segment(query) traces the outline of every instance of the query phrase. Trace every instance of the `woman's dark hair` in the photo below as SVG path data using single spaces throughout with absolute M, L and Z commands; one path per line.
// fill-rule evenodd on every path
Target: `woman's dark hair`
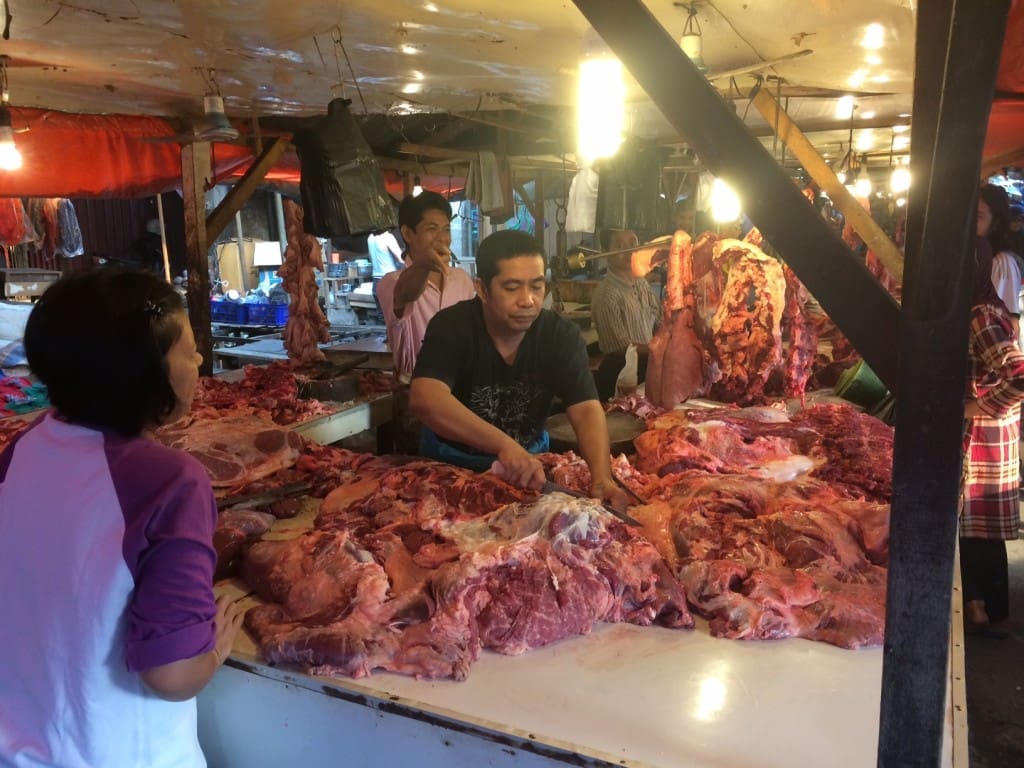
M 980 199 L 984 201 L 989 209 L 992 219 L 987 238 L 994 255 L 998 255 L 1001 251 L 1014 250 L 1010 240 L 1010 225 L 1011 221 L 1009 197 L 1006 191 L 1001 187 L 989 184 L 982 187 L 979 192 Z
M 169 381 L 165 355 L 181 335 L 182 300 L 172 287 L 153 274 L 109 268 L 63 278 L 45 291 L 28 318 L 23 342 L 31 370 L 48 388 L 50 400 L 62 416 L 71 422 L 136 436 L 147 426 L 160 424 L 176 407 L 177 399 Z
M 489 291 L 491 279 L 499 273 L 498 263 L 503 260 L 514 258 L 520 256 L 540 256 L 544 261 L 546 269 L 546 258 L 541 244 L 533 237 L 519 230 L 502 230 L 488 236 L 479 245 L 476 257 L 476 274 L 483 284 Z

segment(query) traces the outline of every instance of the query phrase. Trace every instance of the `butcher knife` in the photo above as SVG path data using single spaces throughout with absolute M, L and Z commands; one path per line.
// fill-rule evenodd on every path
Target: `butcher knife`
M 586 499 L 597 501 L 588 495 L 548 481 L 541 487 L 541 492 L 545 494 L 555 492 L 562 493 L 577 498 Z M 609 505 L 601 503 L 601 505 L 604 510 L 627 524 L 640 527 L 641 523 L 626 513 L 618 510 Z
M 254 506 L 261 506 L 294 496 L 306 494 L 311 490 L 311 484 L 307 481 L 300 481 L 261 492 L 224 497 L 217 500 L 217 506 L 219 510 L 241 505 Z

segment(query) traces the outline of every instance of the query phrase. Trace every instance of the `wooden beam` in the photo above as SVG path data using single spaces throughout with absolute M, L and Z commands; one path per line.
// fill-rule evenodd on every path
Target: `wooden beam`
M 804 168 L 825 192 L 844 215 L 854 229 L 896 279 L 903 282 L 903 257 L 899 250 L 870 215 L 838 179 L 829 165 L 818 153 L 785 111 L 765 89 L 758 89 L 752 99 L 752 103 L 770 125 L 777 125 L 779 138 L 783 141 Z
M 282 156 L 288 145 L 287 141 L 280 137 L 275 137 L 267 144 L 262 153 L 206 220 L 206 243 L 213 243 L 228 224 L 251 197 L 268 172 Z
M 773 67 L 813 53 L 813 49 L 804 49 L 799 51 L 749 65 L 713 73 L 708 73 L 706 78 L 710 81 L 723 78 L 734 77 L 746 74 L 754 74 Z
M 205 201 L 207 182 L 211 175 L 209 143 L 197 142 L 183 145 L 181 154 L 186 254 L 186 266 L 188 273 L 187 298 L 190 322 L 196 342 L 196 349 L 204 357 L 200 370 L 201 375 L 210 376 L 213 371 L 213 355 L 210 306 L 211 287 L 210 283 Z
M 422 156 L 439 158 L 444 160 L 455 159 L 470 161 L 477 159 L 479 153 L 472 151 L 453 149 L 429 145 L 406 143 L 402 143 L 397 146 L 397 151 L 404 154 L 410 154 L 416 156 Z

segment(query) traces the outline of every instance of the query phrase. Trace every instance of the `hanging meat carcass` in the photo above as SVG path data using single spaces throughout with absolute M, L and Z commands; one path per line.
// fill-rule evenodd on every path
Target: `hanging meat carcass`
M 789 344 L 785 353 L 783 389 L 786 396 L 800 398 L 802 403 L 817 351 L 818 335 L 814 324 L 805 308 L 810 294 L 788 264 L 784 268 L 785 290 L 785 306 L 783 314 L 783 325 L 789 339 Z
M 711 390 L 712 397 L 723 402 L 750 404 L 761 402 L 764 396 L 764 388 L 769 377 L 782 361 L 781 321 L 785 302 L 786 285 L 781 263 L 765 254 L 753 243 L 724 238 L 716 244 L 716 264 L 725 269 L 728 275 L 721 301 L 712 320 L 712 341 L 722 377 Z
M 695 330 L 695 302 L 693 286 L 692 242 L 688 233 L 680 229 L 673 235 L 669 256 L 668 273 L 663 304 L 663 319 L 649 346 L 649 356 L 645 387 L 647 398 L 656 405 L 669 409 L 704 391 L 710 367 L 707 353 Z
M 303 231 L 303 208 L 290 201 L 286 201 L 284 207 L 286 224 L 287 246 L 282 267 L 278 271 L 285 289 L 291 297 L 289 316 L 284 333 L 284 344 L 290 359 L 301 364 L 309 364 L 325 360 L 325 356 L 317 344 L 330 342 L 329 323 L 317 301 L 319 293 L 313 270 L 322 268 L 321 248 L 317 239 Z

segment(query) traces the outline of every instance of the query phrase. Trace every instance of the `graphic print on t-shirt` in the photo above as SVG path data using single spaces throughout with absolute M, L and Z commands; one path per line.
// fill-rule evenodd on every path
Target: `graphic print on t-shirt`
M 520 382 L 512 382 L 507 384 L 489 385 L 473 388 L 470 397 L 470 408 L 476 414 L 525 446 L 534 441 L 539 433 L 538 424 L 530 418 L 531 405 L 534 399 L 541 394 L 536 387 Z

